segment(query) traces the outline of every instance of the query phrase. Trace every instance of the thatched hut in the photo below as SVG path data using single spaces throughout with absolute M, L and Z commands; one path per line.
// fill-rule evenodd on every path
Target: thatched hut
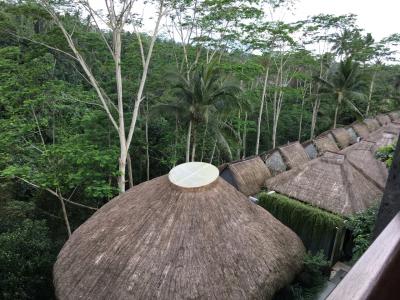
M 247 196 L 254 195 L 260 192 L 260 191 L 265 185 L 266 180 L 272 176 L 270 172 L 265 164 L 259 156 L 255 156 L 244 160 L 234 162 L 229 164 L 220 172 L 220 176 L 234 186 L 241 192 Z
M 322 136 L 315 139 L 314 142 L 315 145 L 320 156 L 321 155 L 328 151 L 334 152 L 338 152 L 339 150 L 338 146 L 337 145 L 332 139 L 325 135 L 326 136 Z
M 341 149 L 343 149 L 349 146 L 351 142 L 351 137 L 347 130 L 344 128 L 336 128 L 331 131 L 332 134 L 335 139 L 337 144 L 339 145 Z
M 380 124 L 381 126 L 385 126 L 390 124 L 391 122 L 391 120 L 389 116 L 385 114 L 379 114 L 381 115 L 377 115 L 376 118 Z
M 369 131 L 372 132 L 380 128 L 380 125 L 378 121 L 374 118 L 370 118 L 368 119 L 364 119 L 364 121 L 363 121 L 367 126 Z
M 273 176 L 282 172 L 286 171 L 288 168 L 284 161 L 284 160 L 281 154 L 278 149 L 273 149 L 267 152 L 268 153 L 263 154 L 266 166 L 267 166 Z
M 296 167 L 305 163 L 309 161 L 309 158 L 307 154 L 301 144 L 297 141 L 284 146 L 282 146 L 278 148 L 286 164 L 289 169 Z
M 316 158 L 318 155 L 318 153 L 317 149 L 312 140 L 310 140 L 302 143 L 302 148 L 303 146 L 304 150 L 308 156 L 310 160 Z
M 399 121 L 400 119 L 400 115 L 399 111 L 393 111 L 395 112 L 391 112 L 388 114 L 392 122 L 393 121 Z
M 366 124 L 364 123 L 354 123 L 352 126 L 352 127 L 356 133 L 359 138 L 363 139 L 367 138 L 369 134 L 369 130 Z
M 268 189 L 276 191 L 287 196 L 310 204 L 331 212 L 341 215 L 349 215 L 363 211 L 368 207 L 374 204 L 378 198 L 382 196 L 382 189 L 378 186 L 358 168 L 353 165 L 350 160 L 346 158 L 344 154 L 330 152 L 326 152 L 323 156 L 313 160 L 300 168 L 296 168 L 283 173 L 269 179 L 266 184 Z
M 358 137 L 356 133 L 352 127 L 347 127 L 346 130 L 348 133 L 350 137 L 350 144 L 354 144 L 354 143 L 358 142 Z
M 385 187 L 386 181 L 388 176 L 388 172 L 386 167 L 384 163 L 380 161 L 375 158 L 376 143 L 369 141 L 360 141 L 362 142 L 353 145 L 341 151 L 341 153 L 345 154 L 347 160 L 363 174 L 366 178 L 372 182 L 383 191 Z
M 168 176 L 162 176 L 138 185 L 107 203 L 74 232 L 61 251 L 54 266 L 54 283 L 57 299 L 254 299 L 270 299 L 274 292 L 290 282 L 301 267 L 304 253 L 304 246 L 296 235 L 264 209 L 249 201 L 244 195 L 218 176 L 218 169 L 206 163 L 190 167 L 186 164 L 175 167 Z

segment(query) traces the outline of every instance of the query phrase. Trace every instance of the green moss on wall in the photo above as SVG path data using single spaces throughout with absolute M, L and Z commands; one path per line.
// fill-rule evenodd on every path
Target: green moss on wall
M 322 249 L 327 258 L 331 256 L 337 232 L 344 235 L 344 219 L 339 216 L 322 210 L 312 206 L 276 193 L 270 194 L 264 193 L 260 193 L 258 198 L 259 200 L 259 205 L 267 210 L 279 220 L 294 231 L 301 238 L 307 249 L 315 253 Z

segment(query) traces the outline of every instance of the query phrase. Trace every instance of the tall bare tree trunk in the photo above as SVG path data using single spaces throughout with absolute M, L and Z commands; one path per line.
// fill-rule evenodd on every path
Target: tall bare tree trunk
M 210 164 L 212 164 L 216 149 L 217 143 L 217 139 L 216 141 L 215 139 L 214 144 L 210 160 Z
M 335 110 L 334 118 L 333 129 L 335 129 L 337 125 L 337 123 L 338 111 L 342 101 L 343 95 L 340 91 L 338 94 L 336 107 Z
M 242 158 L 245 158 L 246 156 L 246 146 L 247 130 L 247 123 L 248 115 L 246 111 L 245 114 L 245 119 L 243 132 L 243 136 L 242 140 L 243 144 L 243 153 Z
M 133 170 L 131 158 L 129 152 L 127 155 L 128 174 L 129 184 L 130 189 L 131 188 L 134 186 L 133 177 Z
M 368 99 L 366 111 L 365 115 L 368 116 L 370 111 L 370 107 L 373 93 L 374 86 L 376 74 L 376 70 L 373 74 L 370 84 L 369 89 Z
M 195 161 L 196 149 L 197 144 L 196 135 L 196 129 L 194 125 L 193 128 L 193 137 L 192 150 L 191 161 L 193 162 Z
M 186 162 L 189 162 L 190 158 L 191 138 L 192 124 L 192 120 L 190 120 L 189 123 L 187 135 L 186 148 Z
M 178 115 L 176 112 L 175 125 L 175 141 L 174 154 L 174 158 L 173 167 L 175 167 L 177 160 L 177 155 L 178 139 Z
M 269 66 L 266 67 L 266 68 L 264 80 L 262 96 L 260 106 L 258 118 L 257 123 L 256 143 L 256 145 L 255 154 L 258 155 L 259 151 L 260 138 L 261 128 L 261 123 L 263 110 L 266 94 L 267 85 L 269 72 Z
M 65 224 L 67 229 L 68 237 L 70 237 L 72 232 L 71 233 L 71 229 L 67 213 L 66 208 L 63 197 L 60 195 L 59 194 L 58 198 L 60 201 L 62 209 L 64 220 Z M 58 195 L 58 192 L 57 193 Z
M 150 176 L 150 165 L 149 148 L 149 144 L 148 125 L 148 118 L 149 114 L 148 109 L 148 101 L 146 101 L 146 107 L 145 126 L 145 131 L 146 149 L 146 179 L 149 180 Z

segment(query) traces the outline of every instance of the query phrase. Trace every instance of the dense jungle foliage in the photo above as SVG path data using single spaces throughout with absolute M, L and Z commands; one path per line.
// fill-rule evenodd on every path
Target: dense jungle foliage
M 85 221 L 94 211 L 126 188 L 166 173 L 176 164 L 191 160 L 210 162 L 217 166 L 227 161 L 260 153 L 287 142 L 297 140 L 305 141 L 330 128 L 347 124 L 367 116 L 399 108 L 400 67 L 396 62 L 396 49 L 400 39 L 397 33 L 379 41 L 357 26 L 356 15 L 318 15 L 291 24 L 269 16 L 277 10 L 290 10 L 294 1 L 267 0 L 190 0 L 156 1 L 142 3 L 141 10 L 151 12 L 152 18 L 141 17 L 133 11 L 135 1 L 120 1 L 119 14 L 102 13 L 92 9 L 88 1 L 0 1 L 0 299 L 53 299 L 51 269 L 59 250 L 72 231 Z

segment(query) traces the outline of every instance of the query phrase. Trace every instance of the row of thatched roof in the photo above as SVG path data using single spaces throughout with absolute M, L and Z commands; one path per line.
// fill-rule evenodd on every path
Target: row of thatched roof
M 243 193 L 248 196 L 257 194 L 263 188 L 267 188 L 321 208 L 342 215 L 347 215 L 364 210 L 377 200 L 382 194 L 387 175 L 387 171 L 384 164 L 375 159 L 375 152 L 378 147 L 393 143 L 400 131 L 400 112 L 394 112 L 387 115 L 379 115 L 375 118 L 370 118 L 346 127 L 334 129 L 323 133 L 313 140 L 302 144 L 295 142 L 279 147 L 261 155 L 223 165 L 220 169 L 221 176 Z

